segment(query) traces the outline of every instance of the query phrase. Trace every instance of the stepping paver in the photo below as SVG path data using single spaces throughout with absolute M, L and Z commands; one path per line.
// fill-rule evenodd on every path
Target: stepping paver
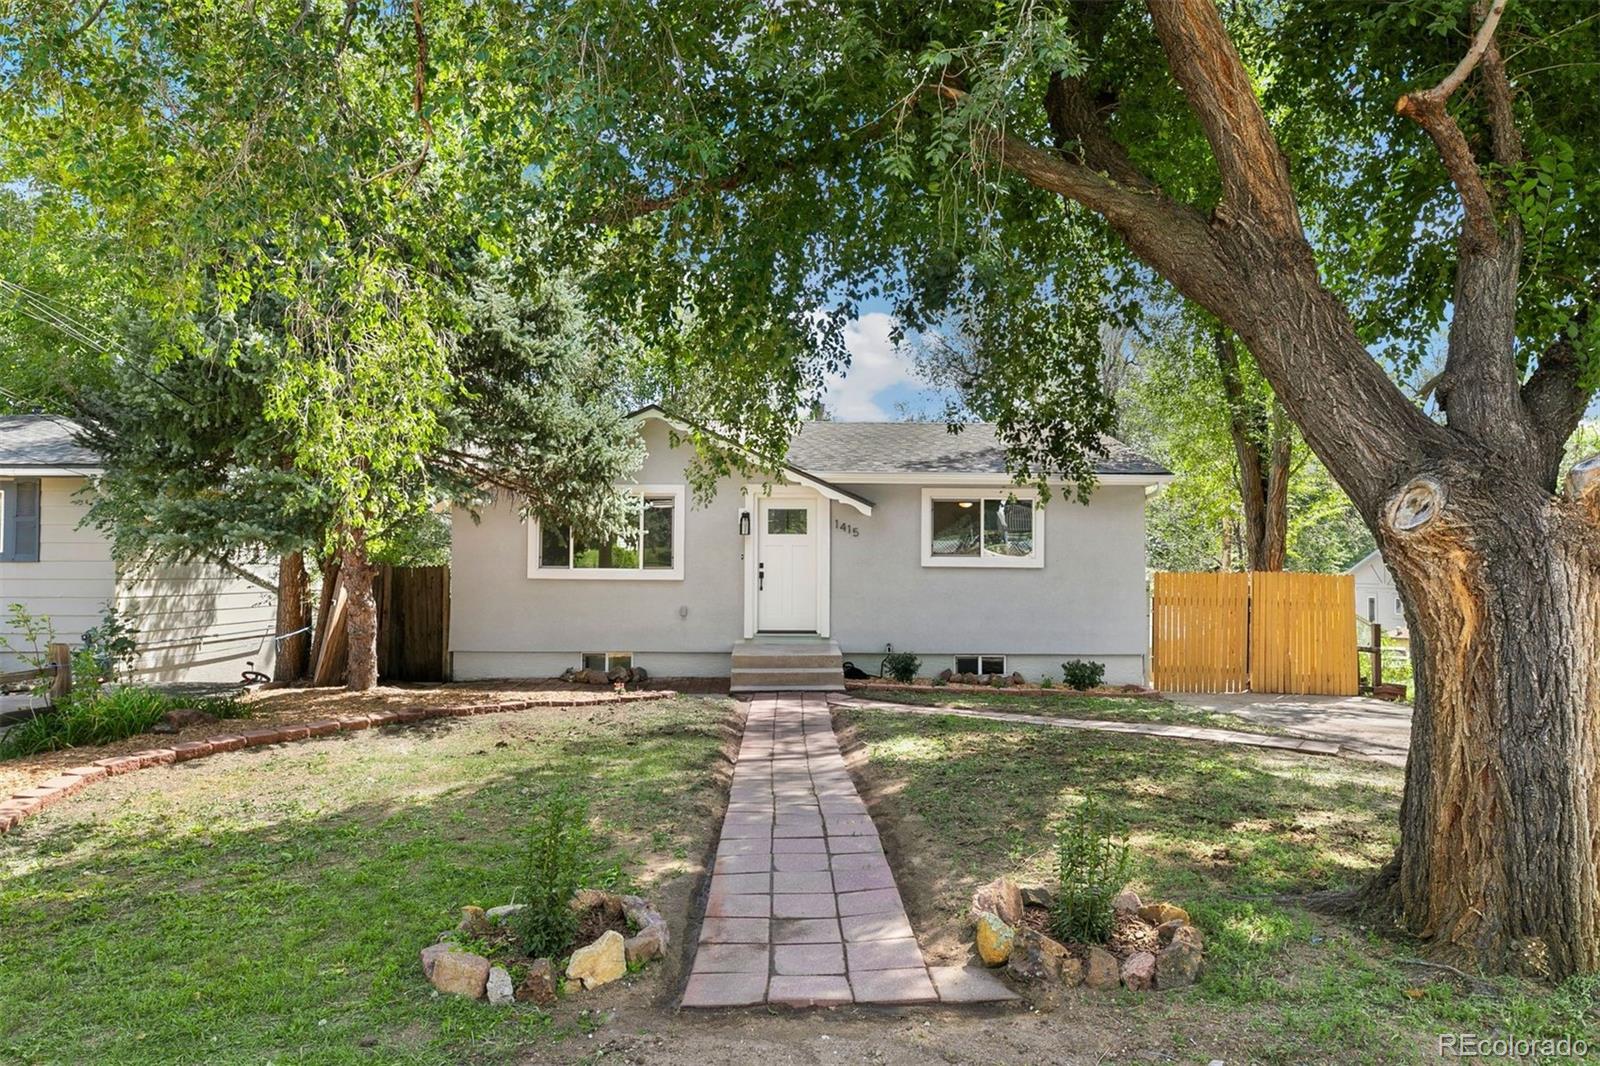
M 735 1007 L 766 1003 L 798 1007 L 874 1004 L 999 1001 L 1018 998 L 991 974 L 957 967 L 926 967 L 876 829 L 849 775 L 833 731 L 828 701 L 807 694 L 757 697 L 749 703 L 696 952 L 682 1002 L 685 1007 Z

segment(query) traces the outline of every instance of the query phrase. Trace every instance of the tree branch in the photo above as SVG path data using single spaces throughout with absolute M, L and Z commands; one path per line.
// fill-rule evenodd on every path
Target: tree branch
M 1501 238 L 1490 193 L 1462 129 L 1449 114 L 1446 107 L 1448 98 L 1492 51 L 1492 67 L 1499 73 L 1504 91 L 1501 101 L 1505 114 L 1492 121 L 1497 144 L 1505 148 L 1506 134 L 1501 128 L 1501 118 L 1514 139 L 1514 123 L 1510 117 L 1509 89 L 1493 38 L 1507 0 L 1493 0 L 1468 51 L 1450 73 L 1434 87 L 1401 96 L 1396 105 L 1397 113 L 1419 124 L 1434 142 L 1464 208 L 1462 231 L 1465 251 L 1494 249 Z M 1491 113 L 1495 112 L 1494 100 L 1496 93 L 1490 90 Z
M 1172 73 L 1185 94 L 1218 163 L 1223 193 L 1217 212 L 1222 218 L 1249 216 L 1267 227 L 1276 237 L 1304 235 L 1286 162 L 1267 121 L 1249 76 L 1221 20 L 1215 0 L 1148 0 L 1147 6 Z

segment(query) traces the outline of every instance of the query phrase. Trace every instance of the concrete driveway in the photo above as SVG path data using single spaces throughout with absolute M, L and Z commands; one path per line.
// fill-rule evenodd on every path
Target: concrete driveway
M 1410 735 L 1411 705 L 1368 698 L 1257 693 L 1209 694 L 1165 694 L 1174 703 L 1228 714 L 1275 727 L 1300 736 L 1336 742 L 1358 753 L 1394 765 L 1404 765 Z

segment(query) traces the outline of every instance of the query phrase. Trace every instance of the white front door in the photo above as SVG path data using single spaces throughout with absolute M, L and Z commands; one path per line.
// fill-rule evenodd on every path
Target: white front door
M 815 632 L 817 628 L 817 538 L 823 534 L 817 528 L 817 502 L 809 499 L 763 498 L 758 501 L 756 538 L 757 564 L 757 629 L 769 632 Z

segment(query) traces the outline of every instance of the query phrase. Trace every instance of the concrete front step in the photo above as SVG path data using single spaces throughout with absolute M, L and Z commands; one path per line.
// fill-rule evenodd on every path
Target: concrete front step
M 743 669 L 756 670 L 778 670 L 812 668 L 827 668 L 842 671 L 843 654 L 822 652 L 806 654 L 777 654 L 736 650 L 732 656 L 732 668 L 736 671 Z
M 838 666 L 824 667 L 769 669 L 746 669 L 735 667 L 731 673 L 730 686 L 733 691 L 774 691 L 783 690 L 838 691 L 844 689 L 842 671 Z

